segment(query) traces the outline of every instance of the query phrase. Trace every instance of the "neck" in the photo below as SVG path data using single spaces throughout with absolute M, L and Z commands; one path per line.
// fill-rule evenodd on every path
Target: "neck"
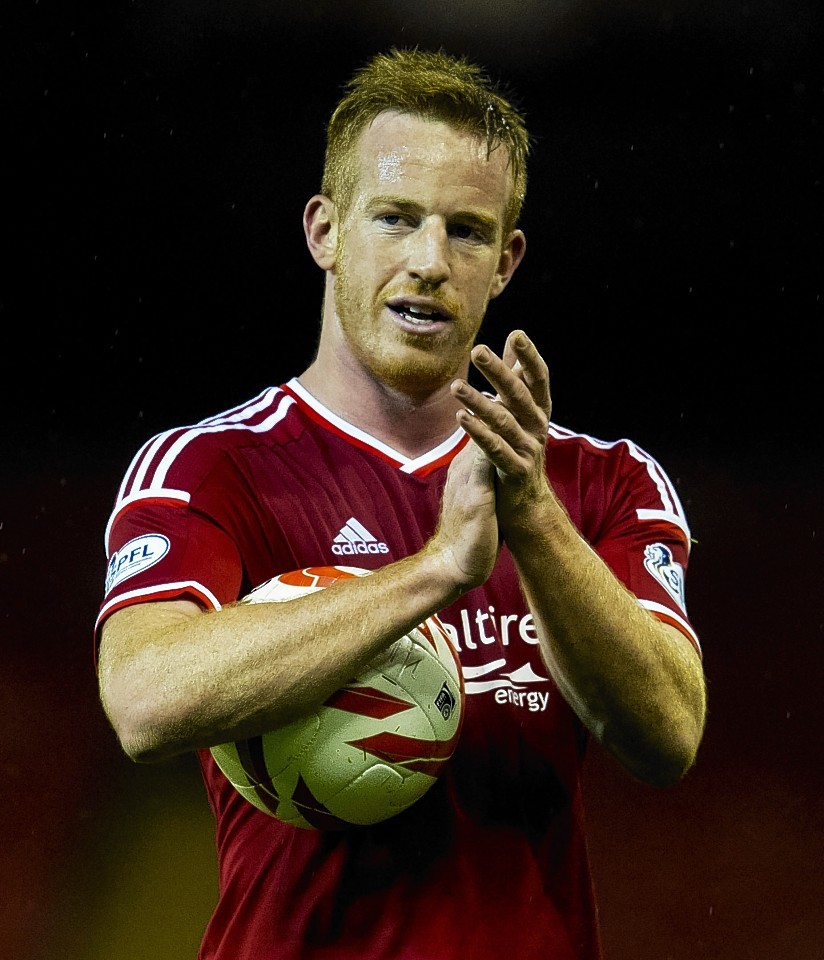
M 459 406 L 449 392 L 449 384 L 414 395 L 392 388 L 360 369 L 355 376 L 350 369 L 345 378 L 329 376 L 321 361 L 316 360 L 298 378 L 300 383 L 317 399 L 338 416 L 407 457 L 413 458 L 424 454 L 451 436 L 457 428 L 455 414 Z

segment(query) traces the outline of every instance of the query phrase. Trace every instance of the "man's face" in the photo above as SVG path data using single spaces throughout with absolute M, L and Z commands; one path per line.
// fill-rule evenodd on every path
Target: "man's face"
M 503 146 L 487 156 L 487 145 L 440 122 L 389 112 L 380 115 L 362 135 L 357 156 L 358 178 L 350 208 L 338 224 L 334 268 L 334 302 L 345 349 L 374 376 L 391 387 L 411 395 L 443 385 L 467 370 L 468 352 L 477 335 L 490 299 L 500 294 L 522 256 L 524 241 L 520 230 L 505 238 L 502 234 L 506 205 L 513 184 Z

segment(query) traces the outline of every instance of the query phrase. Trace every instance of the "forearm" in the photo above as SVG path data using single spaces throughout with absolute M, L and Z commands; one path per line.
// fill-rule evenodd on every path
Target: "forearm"
M 623 586 L 579 534 L 548 483 L 545 462 L 548 426 L 552 408 L 547 365 L 523 330 L 508 335 L 501 358 L 481 344 L 472 349 L 472 362 L 496 392 L 493 399 L 461 379 L 452 382 L 452 394 L 465 405 L 458 419 L 495 468 L 496 513 L 500 532 L 514 559 L 538 632 L 544 659 L 559 689 L 592 733 L 638 778 L 660 784 L 674 781 L 692 764 L 704 726 L 705 692 L 700 657 L 678 630 L 654 619 Z
M 705 692 L 702 668 L 698 654 L 683 634 L 652 617 L 622 585 L 596 553 L 583 540 L 551 492 L 530 506 L 529 516 L 505 535 L 538 629 L 543 656 L 557 686 L 591 732 L 636 778 L 658 784 L 672 783 L 691 766 L 702 734 L 705 714 Z
M 99 663 L 100 690 L 104 706 L 126 752 L 136 760 L 153 761 L 189 750 L 258 734 L 288 722 L 324 701 L 331 693 L 350 680 L 391 643 L 450 601 L 456 590 L 445 575 L 446 562 L 436 551 L 426 551 L 377 572 L 286 603 L 234 604 L 215 612 L 201 613 L 190 603 L 140 604 L 117 612 L 103 627 Z

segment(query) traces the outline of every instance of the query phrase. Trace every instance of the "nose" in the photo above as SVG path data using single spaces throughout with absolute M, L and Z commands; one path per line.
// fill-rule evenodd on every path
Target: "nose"
M 430 284 L 440 284 L 449 278 L 451 272 L 449 242 L 447 231 L 444 222 L 434 219 L 424 220 L 409 237 L 409 248 L 407 266 L 410 276 Z

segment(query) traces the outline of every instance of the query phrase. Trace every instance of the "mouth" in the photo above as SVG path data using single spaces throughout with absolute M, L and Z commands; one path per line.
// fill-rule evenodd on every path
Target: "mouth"
M 426 327 L 434 324 L 451 321 L 452 317 L 448 309 L 435 301 L 418 298 L 393 298 L 387 302 L 387 307 L 400 318 L 413 326 Z

